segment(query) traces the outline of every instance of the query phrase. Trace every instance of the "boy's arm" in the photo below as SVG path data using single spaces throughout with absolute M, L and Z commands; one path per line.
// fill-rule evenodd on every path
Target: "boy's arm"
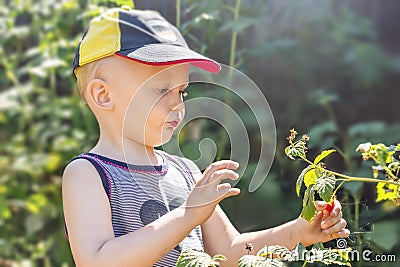
M 188 204 L 193 207 L 204 199 L 214 199 L 214 203 L 196 208 L 179 207 L 170 212 L 144 227 L 126 235 L 115 238 L 112 227 L 110 206 L 106 195 L 102 187 L 101 180 L 95 168 L 87 160 L 79 159 L 69 163 L 64 173 L 62 186 L 64 213 L 69 236 L 70 245 L 77 266 L 141 266 L 151 266 L 171 250 L 185 238 L 194 227 L 206 221 L 213 212 L 215 207 L 223 198 L 238 194 L 238 191 L 219 184 L 222 178 L 237 179 L 237 174 L 230 170 L 224 170 L 233 164 L 227 161 L 216 163 L 207 170 L 202 178 L 188 198 Z
M 245 248 L 247 243 L 251 243 L 253 247 L 252 255 L 266 245 L 281 245 L 291 249 L 298 243 L 301 242 L 306 246 L 319 242 L 326 242 L 334 238 L 345 237 L 349 236 L 349 231 L 345 229 L 346 223 L 341 217 L 341 207 L 339 202 L 335 202 L 335 207 L 330 216 L 323 212 L 326 206 L 325 202 L 319 202 L 316 204 L 317 210 L 317 215 L 311 224 L 300 217 L 297 219 L 269 229 L 259 231 L 240 234 L 231 223 L 220 207 L 217 207 L 213 215 L 202 226 L 205 249 L 210 255 L 221 254 L 225 255 L 229 260 L 225 262 L 221 262 L 221 266 L 236 266 L 240 257 L 249 253 Z M 328 233 L 323 231 L 328 229 Z

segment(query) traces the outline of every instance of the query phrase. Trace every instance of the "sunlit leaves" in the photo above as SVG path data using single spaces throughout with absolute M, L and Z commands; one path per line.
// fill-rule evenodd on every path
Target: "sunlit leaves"
M 302 171 L 298 177 L 297 181 L 296 182 L 296 192 L 299 197 L 300 195 L 300 193 L 301 187 L 303 183 L 305 175 L 310 171 L 314 169 L 314 167 L 310 165 L 308 166 L 304 169 Z
M 287 261 L 292 261 L 292 252 L 287 249 L 286 247 L 278 245 L 273 245 L 269 246 L 266 246 L 260 250 L 257 254 L 258 255 L 262 257 L 269 258 L 276 258 Z
M 182 252 L 177 261 L 176 266 L 179 267 L 214 267 L 219 266 L 218 260 L 219 261 L 223 261 L 228 260 L 224 256 L 219 254 L 212 257 L 206 253 L 205 252 L 191 249 Z
M 356 151 L 361 153 L 363 160 L 372 160 L 378 165 L 372 166 L 372 170 L 374 178 L 378 178 L 380 172 L 384 171 L 390 181 L 399 183 L 400 164 L 399 157 L 395 157 L 396 153 L 400 152 L 400 145 L 394 146 L 396 145 L 387 146 L 381 143 L 376 144 L 372 144 L 368 141 L 367 143 L 361 144 L 357 147 Z M 396 206 L 400 206 L 400 185 L 388 184 L 383 182 L 379 182 L 376 187 L 377 191 L 377 196 L 376 201 L 391 200 Z
M 314 200 L 315 192 L 314 185 L 311 185 L 313 186 L 309 186 L 306 190 L 303 199 L 303 208 L 301 213 L 303 218 L 310 222 L 311 222 L 315 215 L 316 207 L 315 209 Z
M 326 150 L 322 151 L 316 158 L 315 157 L 314 164 L 317 164 L 325 158 L 331 154 L 337 151 L 333 149 L 330 150 Z
M 287 147 L 286 146 L 285 153 L 290 159 L 295 160 L 296 157 L 305 157 L 305 142 L 301 140 Z
M 315 189 L 319 195 L 324 201 L 329 202 L 330 202 L 335 185 L 336 181 L 335 176 L 332 174 L 325 171 L 323 171 L 316 181 L 315 185 Z
M 393 201 L 399 198 L 400 198 L 400 185 L 389 184 L 383 183 L 378 183 L 376 187 L 377 189 L 377 196 L 376 201 L 391 200 Z
M 291 251 L 284 247 L 280 246 L 267 246 L 258 252 L 256 256 L 252 255 L 248 255 L 244 256 L 240 259 L 239 266 L 246 267 L 250 267 L 279 266 L 283 266 L 287 263 L 299 261 L 304 261 L 304 266 L 307 263 L 314 263 L 319 262 L 327 265 L 331 265 L 335 264 L 340 265 L 350 266 L 349 257 L 350 248 L 342 249 L 337 249 L 325 248 L 322 243 L 308 250 L 300 243 L 298 243 L 295 248 Z M 272 253 L 274 251 L 277 253 Z
M 245 255 L 240 258 L 238 267 L 281 267 L 286 266 L 282 261 L 275 259 L 268 258 L 266 259 L 263 257 L 251 255 Z

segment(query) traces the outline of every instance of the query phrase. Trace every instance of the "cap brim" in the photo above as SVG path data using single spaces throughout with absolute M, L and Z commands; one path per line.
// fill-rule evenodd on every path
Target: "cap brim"
M 217 73 L 221 70 L 221 66 L 215 61 L 189 49 L 184 47 L 174 45 L 160 44 L 151 44 L 135 49 L 124 50 L 114 53 L 117 55 L 137 61 L 144 64 L 152 65 L 156 66 L 176 64 L 183 63 L 189 63 L 196 67 L 212 73 Z

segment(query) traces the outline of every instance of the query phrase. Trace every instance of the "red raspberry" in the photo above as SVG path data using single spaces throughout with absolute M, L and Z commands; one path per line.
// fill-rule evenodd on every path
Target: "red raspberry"
M 332 203 L 328 203 L 325 210 L 327 210 L 329 215 L 330 215 L 330 214 L 334 208 L 335 206 L 334 202 L 330 202 Z

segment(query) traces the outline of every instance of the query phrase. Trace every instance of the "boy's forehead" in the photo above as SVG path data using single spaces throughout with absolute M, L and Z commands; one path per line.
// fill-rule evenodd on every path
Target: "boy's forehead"
M 105 76 L 115 80 L 115 79 L 119 80 L 123 77 L 134 79 L 136 83 L 149 86 L 159 86 L 171 88 L 188 84 L 190 69 L 190 63 L 186 63 L 174 64 L 158 66 L 148 65 L 114 55 L 104 59 L 101 59 L 102 63 L 100 65 L 101 71 Z

